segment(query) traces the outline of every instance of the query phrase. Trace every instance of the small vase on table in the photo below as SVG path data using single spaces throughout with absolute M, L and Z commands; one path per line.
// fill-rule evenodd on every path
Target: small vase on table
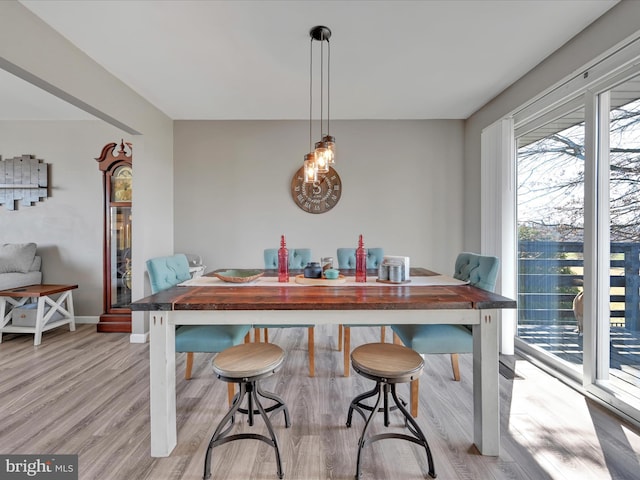
M 366 282 L 366 251 L 364 247 L 363 238 L 362 233 L 359 237 L 358 247 L 356 250 L 356 271 L 355 282 Z
M 289 283 L 288 258 L 288 251 L 286 247 L 286 242 L 285 237 L 283 234 L 281 237 L 281 245 L 278 251 L 278 282 Z

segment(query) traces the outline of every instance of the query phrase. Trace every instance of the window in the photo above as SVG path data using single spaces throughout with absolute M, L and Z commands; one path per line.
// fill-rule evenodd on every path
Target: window
M 517 287 L 519 304 L 515 344 L 519 351 L 540 360 L 566 380 L 640 423 L 640 71 L 640 41 L 633 41 L 629 45 L 521 109 L 513 115 L 514 158 L 503 158 L 502 169 L 516 167 L 517 213 L 514 225 L 503 226 L 518 232 L 512 255 L 518 262 L 517 273 L 512 280 Z

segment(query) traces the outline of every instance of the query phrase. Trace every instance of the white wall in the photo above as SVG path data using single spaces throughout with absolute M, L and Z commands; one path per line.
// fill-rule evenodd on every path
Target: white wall
M 11 122 L 0 122 L 0 156 L 4 159 L 30 154 L 48 164 L 50 197 L 27 207 L 18 202 L 16 210 L 10 212 L 4 205 L 0 207 L 0 243 L 19 243 L 34 242 L 38 244 L 38 252 L 43 258 L 42 269 L 44 283 L 76 283 L 80 286 L 74 293 L 75 315 L 95 317 L 103 313 L 102 282 L 103 255 L 102 218 L 103 205 L 102 174 L 95 159 L 99 156 L 104 145 L 122 139 L 123 132 L 100 121 Z
M 5 0 L 0 5 L 0 67 L 30 81 L 40 87 L 109 122 L 118 122 L 131 133 L 134 146 L 133 213 L 134 217 L 132 251 L 132 287 L 134 300 L 149 292 L 145 276 L 145 259 L 173 251 L 173 124 L 169 118 L 97 64 L 19 3 Z M 134 333 L 141 334 L 145 330 L 143 315 L 137 313 L 134 318 Z M 102 295 L 97 290 L 94 295 Z
M 202 254 L 208 269 L 231 267 L 262 267 L 264 248 L 277 247 L 281 234 L 286 234 L 289 247 L 309 247 L 315 257 L 334 255 L 338 247 L 355 247 L 361 232 L 368 247 L 384 247 L 387 254 L 409 255 L 413 264 L 451 273 L 454 261 L 463 244 L 463 180 L 462 176 L 463 122 L 457 120 L 424 121 L 332 121 L 332 134 L 336 135 L 338 152 L 336 169 L 343 183 L 342 197 L 336 207 L 323 214 L 306 213 L 295 205 L 290 194 L 291 180 L 309 147 L 309 127 L 306 121 L 175 121 L 174 126 L 175 228 L 175 251 Z
M 640 25 L 640 2 L 633 0 L 623 0 L 519 80 L 469 118 L 465 123 L 464 152 L 465 161 L 464 172 L 466 197 L 464 203 L 465 229 L 465 249 L 479 251 L 480 245 L 480 234 L 482 226 L 480 220 L 480 171 L 481 133 L 484 128 L 520 107 L 558 82 L 570 76 L 581 73 L 581 68 L 629 37 L 637 35 Z
M 344 183 L 343 199 L 332 211 L 321 215 L 310 215 L 297 208 L 290 198 L 290 180 L 308 147 L 307 122 L 175 122 L 175 132 L 172 121 L 120 82 L 17 2 L 0 2 L 0 63 L 6 69 L 26 72 L 46 87 L 82 107 L 98 112 L 104 120 L 115 119 L 143 135 L 134 136 L 134 210 L 133 283 L 135 298 L 145 294 L 144 260 L 176 250 L 201 253 L 210 269 L 220 266 L 255 266 L 262 263 L 262 248 L 276 246 L 281 232 L 288 235 L 290 246 L 309 246 L 317 256 L 334 253 L 337 246 L 355 245 L 358 233 L 363 233 L 368 246 L 384 246 L 388 253 L 409 254 L 414 262 L 448 272 L 458 250 L 480 249 L 480 134 L 482 129 L 638 30 L 640 2 L 624 0 L 574 39 L 470 118 L 463 126 L 461 121 L 371 121 L 333 122 L 339 150 L 337 169 Z M 59 169 L 53 168 L 52 184 L 72 177 L 59 177 Z M 58 191 L 47 206 L 67 199 Z M 1 155 L 13 156 L 23 152 L 2 149 Z M 39 205 L 29 215 L 39 216 L 45 210 Z M 252 180 L 245 176 L 250 170 L 259 172 Z M 90 222 L 84 212 L 78 224 Z M 50 161 L 42 152 L 28 149 Z M 43 143 L 33 138 L 37 148 Z

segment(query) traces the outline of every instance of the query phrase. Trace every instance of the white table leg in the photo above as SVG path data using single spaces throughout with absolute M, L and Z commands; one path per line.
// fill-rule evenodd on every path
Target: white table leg
M 34 346 L 41 345 L 42 333 L 45 321 L 44 318 L 44 309 L 46 302 L 46 296 L 38 296 L 37 309 L 36 320 L 34 336 Z
M 75 319 L 72 295 L 72 290 L 64 291 L 56 300 L 54 300 L 47 296 L 45 296 L 45 305 L 51 307 L 45 316 L 45 324 L 57 311 L 66 319 L 67 319 L 70 326 L 70 331 L 75 331 Z
M 499 386 L 498 326 L 499 319 L 497 310 L 481 310 L 480 315 L 480 325 L 473 325 L 473 385 L 474 407 L 474 442 L 476 446 L 483 455 L 499 456 L 500 450 Z
M 68 294 L 68 295 L 65 302 L 66 308 L 70 317 L 69 327 L 70 331 L 76 331 L 75 320 L 74 306 L 73 303 L 72 292 L 70 289 L 68 292 L 64 292 Z
M 7 301 L 5 297 L 1 296 L 0 297 L 0 327 L 4 327 L 8 322 L 8 318 L 6 319 L 5 320 L 6 313 L 6 309 Z M 2 341 L 2 336 L 3 332 L 2 328 L 0 328 L 0 344 Z
M 7 325 L 10 321 L 12 316 L 12 311 L 6 311 L 8 310 L 7 306 L 10 304 L 13 308 L 19 307 L 27 303 L 29 299 L 28 297 L 19 298 L 17 300 L 11 297 L 6 297 L 2 296 L 0 299 L 0 344 L 2 339 L 3 330 Z
M 176 410 L 175 367 L 175 326 L 167 324 L 169 312 L 156 312 L 152 311 L 149 316 L 150 330 L 150 400 L 151 456 L 156 457 L 165 457 L 169 455 L 177 443 Z

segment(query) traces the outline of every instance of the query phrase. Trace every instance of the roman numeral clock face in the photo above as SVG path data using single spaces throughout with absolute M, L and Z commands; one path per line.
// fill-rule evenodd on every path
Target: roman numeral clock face
M 329 172 L 325 174 L 318 174 L 318 181 L 313 183 L 304 183 L 304 167 L 301 167 L 293 176 L 291 184 L 291 193 L 294 201 L 298 207 L 307 212 L 317 214 L 326 212 L 332 209 L 338 202 L 340 198 L 342 189 L 341 179 L 335 170 L 330 167 Z

